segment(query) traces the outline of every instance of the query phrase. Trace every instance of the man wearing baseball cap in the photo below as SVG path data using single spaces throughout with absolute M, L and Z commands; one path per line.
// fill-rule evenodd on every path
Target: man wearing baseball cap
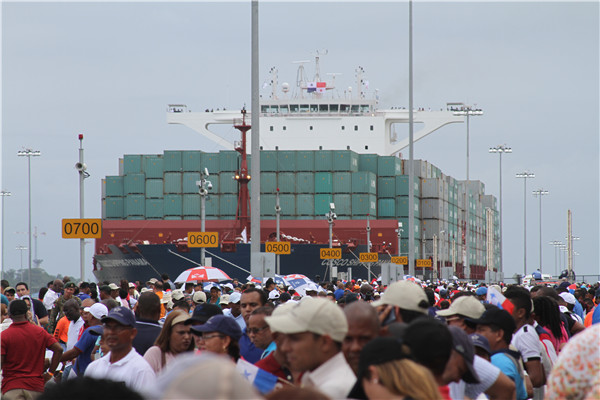
M 394 322 L 409 323 L 419 317 L 428 315 L 429 305 L 427 295 L 421 286 L 410 281 L 403 280 L 395 282 L 389 286 L 382 296 L 380 300 L 370 303 L 375 307 L 384 306 L 379 314 L 384 326 Z
M 234 318 L 242 330 L 246 329 L 246 324 L 243 316 L 241 312 L 240 303 L 241 297 L 241 293 L 237 292 L 234 292 L 229 295 L 229 309 L 223 310 L 223 314 Z
M 85 375 L 97 379 L 107 379 L 124 382 L 129 388 L 139 392 L 148 387 L 154 382 L 155 374 L 148 362 L 134 350 L 132 343 L 137 333 L 135 316 L 130 310 L 124 307 L 115 307 L 102 319 L 103 329 L 103 338 L 110 351 L 107 355 L 91 363 L 85 371 Z
M 509 350 L 509 346 L 516 328 L 515 322 L 512 316 L 505 310 L 500 309 L 496 307 L 492 307 L 485 311 L 481 318 L 477 320 L 477 333 L 485 337 L 488 341 L 492 353 L 491 360 L 492 364 L 496 366 L 513 381 L 515 382 L 517 396 L 517 400 L 524 400 L 528 398 L 523 376 L 523 372 L 519 360 L 521 357 L 518 351 Z
M 108 309 L 103 303 L 96 303 L 89 307 L 84 308 L 83 311 L 90 314 L 90 319 L 88 322 L 88 328 L 84 330 L 81 336 L 72 349 L 65 352 L 62 356 L 61 361 L 64 362 L 77 358 L 75 362 L 71 373 L 73 372 L 78 376 L 83 376 L 86 369 L 91 362 L 92 352 L 95 346 L 97 338 L 90 333 L 90 328 L 101 324 L 101 319 L 108 314 Z
M 273 331 L 282 334 L 280 349 L 290 369 L 295 371 L 302 372 L 301 382 L 302 386 L 314 387 L 332 398 L 345 398 L 356 381 L 356 377 L 347 362 L 341 350 L 343 341 L 348 331 L 348 324 L 342 310 L 331 301 L 319 298 L 306 298 L 287 312 L 279 315 L 273 315 L 264 319 Z
M 439 316 L 444 317 L 449 326 L 456 326 L 464 330 L 468 334 L 475 333 L 476 325 L 472 320 L 480 318 L 486 309 L 481 302 L 474 296 L 470 295 L 462 295 L 454 300 L 448 309 L 438 311 L 436 315 Z

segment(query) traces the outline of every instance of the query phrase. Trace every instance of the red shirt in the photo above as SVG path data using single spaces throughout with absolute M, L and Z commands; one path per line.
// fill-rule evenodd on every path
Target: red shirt
M 1 390 L 2 394 L 14 389 L 23 389 L 38 392 L 44 392 L 44 380 L 42 376 L 44 368 L 45 350 L 57 342 L 55 338 L 42 328 L 26 321 L 23 322 L 13 322 L 6 330 L 2 332 L 1 339 L 0 353 L 4 357 L 2 386 Z
M 277 361 L 272 353 L 266 357 L 256 362 L 254 365 L 284 380 L 288 380 L 288 376 L 281 366 Z

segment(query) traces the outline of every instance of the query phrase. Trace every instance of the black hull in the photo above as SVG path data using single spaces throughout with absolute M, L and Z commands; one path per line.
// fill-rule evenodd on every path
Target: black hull
M 94 274 L 99 282 L 105 281 L 118 283 L 121 279 L 144 282 L 152 278 L 160 278 L 161 274 L 166 273 L 173 281 L 182 271 L 200 265 L 200 248 L 186 248 L 181 252 L 175 244 L 158 244 L 146 245 L 138 244 L 135 248 L 110 246 L 111 254 L 96 254 L 95 259 L 95 267 Z M 296 274 L 303 274 L 312 279 L 318 276 L 323 280 L 327 275 L 328 260 L 320 260 L 319 249 L 329 247 L 323 244 L 293 244 L 291 255 L 280 255 L 280 275 Z M 236 252 L 222 252 L 220 248 L 206 248 L 206 257 L 212 257 L 212 266 L 219 268 L 233 278 L 237 278 L 242 282 L 246 282 L 250 269 L 250 244 L 236 244 Z M 358 256 L 360 252 L 366 252 L 366 245 L 360 245 L 351 250 L 343 246 L 342 258 L 338 260 L 333 260 L 333 265 L 338 267 L 338 273 L 348 273 L 350 267 L 352 279 L 367 279 L 367 264 L 359 263 Z M 371 264 L 372 273 L 380 277 L 382 261 L 389 261 L 390 257 L 385 254 L 379 254 L 380 262 Z

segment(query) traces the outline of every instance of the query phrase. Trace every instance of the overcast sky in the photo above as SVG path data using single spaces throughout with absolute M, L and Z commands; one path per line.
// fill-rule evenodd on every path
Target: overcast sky
M 79 275 L 79 241 L 60 238 L 60 219 L 78 216 L 78 175 L 73 167 L 78 158 L 78 133 L 84 133 L 85 159 L 92 178 L 86 179 L 86 217 L 101 216 L 101 178 L 118 174 L 118 159 L 125 154 L 161 154 L 165 149 L 217 151 L 221 149 L 184 126 L 166 124 L 166 104 L 185 103 L 193 110 L 222 107 L 237 109 L 250 104 L 250 1 L 221 3 L 2 3 L 2 188 L 13 193 L 5 201 L 5 268 L 20 268 L 18 245 L 27 245 L 27 160 L 16 153 L 26 147 L 41 151 L 43 156 L 32 159 L 33 226 L 39 227 L 38 256 L 44 260 L 42 266 L 51 273 Z M 599 7 L 597 2 L 414 3 L 414 99 L 416 107 L 445 108 L 446 102 L 460 101 L 482 107 L 485 115 L 471 119 L 470 178 L 484 181 L 487 193 L 498 196 L 498 155 L 488 153 L 489 147 L 506 143 L 514 152 L 503 157 L 504 235 L 504 266 L 507 277 L 523 270 L 523 181 L 514 175 L 529 169 L 537 178 L 527 181 L 527 254 L 528 272 L 539 264 L 539 203 L 530 192 L 541 187 L 551 193 L 543 198 L 543 255 L 545 271 L 555 272 L 555 249 L 547 243 L 553 240 L 565 241 L 568 209 L 573 211 L 573 233 L 582 239 L 575 242 L 575 271 L 580 274 L 599 274 Z M 379 89 L 381 108 L 408 105 L 408 6 L 406 2 L 362 3 L 260 3 L 260 81 L 267 79 L 270 66 L 279 68 L 279 82 L 295 83 L 296 71 L 292 61 L 310 59 L 317 49 L 328 49 L 328 55 L 322 58 L 321 73 L 338 72 L 337 87 L 354 86 L 354 68 L 363 66 L 371 90 Z M 454 123 L 415 143 L 415 158 L 425 159 L 459 180 L 466 177 L 466 125 Z M 92 242 L 86 250 L 86 278 L 91 278 Z M 27 251 L 22 262 L 27 267 Z

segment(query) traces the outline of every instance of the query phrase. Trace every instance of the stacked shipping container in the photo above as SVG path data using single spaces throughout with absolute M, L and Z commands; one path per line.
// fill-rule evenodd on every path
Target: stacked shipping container
M 403 224 L 403 252 L 407 252 L 409 228 L 415 231 L 415 246 L 418 257 L 427 258 L 433 254 L 433 234 L 440 238 L 439 253 L 445 265 L 450 265 L 453 249 L 458 263 L 462 260 L 465 223 L 465 182 L 444 175 L 438 168 L 424 160 L 414 160 L 414 226 L 408 227 L 409 205 L 409 161 L 392 156 L 381 156 L 374 154 L 358 154 L 352 151 L 277 151 L 261 151 L 261 215 L 263 219 L 274 219 L 277 188 L 280 194 L 281 215 L 282 219 L 324 219 L 331 203 L 335 203 L 338 219 L 395 219 Z M 199 151 L 174 151 L 170 150 L 158 155 L 125 155 L 120 162 L 118 176 L 107 176 L 103 183 L 103 219 L 200 219 L 200 198 L 196 184 L 205 168 L 210 172 L 209 178 L 213 187 L 206 202 L 206 219 L 234 219 L 237 211 L 238 184 L 234 173 L 239 169 L 240 157 L 236 151 L 222 151 L 218 153 L 206 153 Z M 469 181 L 470 193 L 468 207 L 470 232 L 471 264 L 483 266 L 486 262 L 486 207 L 494 211 L 494 237 L 499 238 L 499 223 L 495 196 L 485 195 L 485 186 L 479 181 Z M 496 239 L 495 259 L 498 259 L 499 248 Z

